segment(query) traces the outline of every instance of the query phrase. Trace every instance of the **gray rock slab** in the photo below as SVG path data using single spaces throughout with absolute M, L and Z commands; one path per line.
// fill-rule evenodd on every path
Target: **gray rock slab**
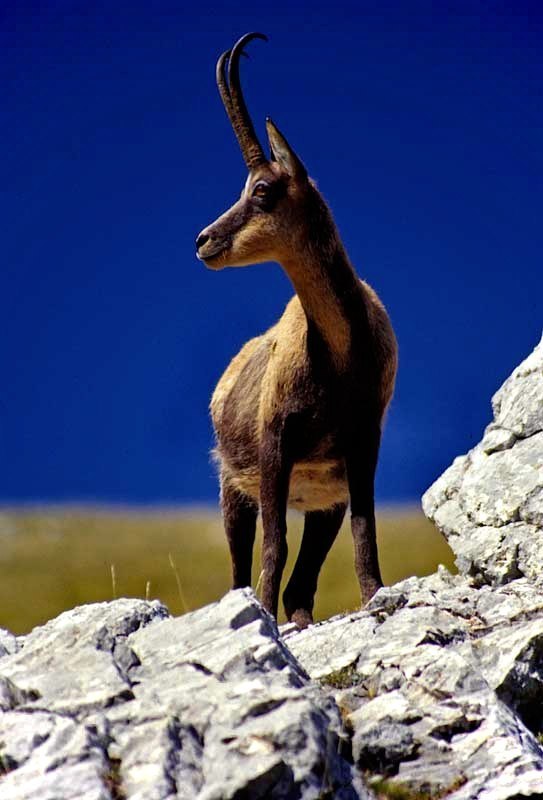
M 67 612 L 22 638 L 22 644 L 14 655 L 4 657 L 0 662 L 0 677 L 9 679 L 19 690 L 32 693 L 35 698 L 32 707 L 73 715 L 112 705 L 130 691 L 130 683 L 126 674 L 126 666 L 133 658 L 124 644 L 130 633 L 154 621 L 164 619 L 169 613 L 165 607 L 156 601 L 152 602 L 122 599 L 114 603 L 101 603 L 82 606 Z
M 34 797 L 127 800 L 227 800 L 293 797 L 310 800 L 326 796 L 354 800 L 371 796 L 347 757 L 350 745 L 335 700 L 309 677 L 285 645 L 272 618 L 263 609 L 250 589 L 228 593 L 221 601 L 174 620 L 161 604 L 135 600 L 122 600 L 73 609 L 23 638 L 20 650 L 0 660 L 0 689 L 6 711 L 0 718 L 0 758 L 6 774 L 0 778 L 0 798 L 8 800 Z
M 14 654 L 19 648 L 17 637 L 8 630 L 0 628 L 0 659 L 6 655 Z
M 424 511 L 446 537 L 456 556 L 459 572 L 473 577 L 481 583 L 497 585 L 525 576 L 536 582 L 543 579 L 541 556 L 543 544 L 543 339 L 529 357 L 517 367 L 494 396 L 492 403 L 494 418 L 486 430 L 480 443 L 464 456 L 460 456 L 426 492 L 422 500 Z
M 170 718 L 170 734 L 162 739 L 164 753 L 171 745 L 172 726 L 184 731 L 186 760 L 177 764 L 177 786 L 191 783 L 199 799 L 238 797 L 240 792 L 250 791 L 249 797 L 280 797 L 298 793 L 300 797 L 318 797 L 328 788 L 357 796 L 349 787 L 352 781 L 349 765 L 337 753 L 341 745 L 341 722 L 335 703 L 317 687 L 310 683 L 306 674 L 283 643 L 273 619 L 267 615 L 250 591 L 229 592 L 220 602 L 178 618 L 138 631 L 127 642 L 141 663 L 129 673 L 134 685 L 135 702 L 145 713 Z M 134 757 L 137 747 L 128 728 L 120 736 L 122 765 L 127 753 Z M 123 707 L 114 711 L 115 731 L 122 723 Z
M 451 576 L 443 568 L 428 578 L 413 578 L 377 592 L 365 611 L 347 618 L 332 620 L 300 632 L 286 632 L 285 643 L 308 672 L 331 691 L 352 734 L 353 760 L 378 790 L 407 791 L 462 800 L 473 798 L 543 797 L 543 751 L 535 735 L 543 729 L 542 589 L 524 578 L 494 589 L 487 585 L 480 588 L 464 576 Z M 342 652 L 344 639 L 348 644 L 342 665 L 328 654 Z
M 33 713 L 18 711 L 11 711 L 0 716 L 0 758 L 3 774 L 0 778 L 0 797 L 4 800 L 95 800 L 112 800 L 110 777 L 110 766 L 104 741 L 94 726 L 82 724 L 61 715 L 42 712 Z

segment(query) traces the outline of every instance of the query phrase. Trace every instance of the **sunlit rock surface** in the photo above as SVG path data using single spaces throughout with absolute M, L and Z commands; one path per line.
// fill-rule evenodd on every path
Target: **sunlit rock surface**
M 352 739 L 353 762 L 380 796 L 446 797 L 455 800 L 501 800 L 524 797 L 543 797 L 543 751 L 538 739 L 543 723 L 543 592 L 525 578 L 501 587 L 475 587 L 467 577 L 452 576 L 443 569 L 427 578 L 412 578 L 380 591 L 363 612 L 331 620 L 302 632 L 285 633 L 286 644 L 310 675 L 327 687 L 337 704 Z
M 0 797 L 4 800 L 119 800 L 123 798 L 147 800 L 298 797 L 303 798 L 336 797 L 346 800 L 369 796 L 342 752 L 350 747 L 334 700 L 311 680 L 283 643 L 273 621 L 248 589 L 230 593 L 221 601 L 176 619 L 159 603 L 127 599 L 85 606 L 65 613 L 18 641 L 4 637 L 11 649 L 0 658 L 0 756 L 1 760 Z
M 543 796 L 543 754 L 538 738 L 542 728 L 543 690 L 543 591 L 524 577 L 499 587 L 476 587 L 468 577 L 450 575 L 443 569 L 433 576 L 409 579 L 379 592 L 364 611 L 327 621 L 300 632 L 286 625 L 282 634 L 249 590 L 232 591 L 220 602 L 175 619 L 157 602 L 122 600 L 80 607 L 9 643 L 11 647 L 0 659 L 0 797 L 4 800 L 91 800 L 150 800 L 248 798 L 347 798 L 445 796 L 457 800 Z
M 492 402 L 494 419 L 487 428 L 480 443 L 466 455 L 458 458 L 423 496 L 423 509 L 443 533 L 455 554 L 459 571 L 474 578 L 477 582 L 498 585 L 525 576 L 534 581 L 543 580 L 543 339 L 530 356 L 521 363 L 494 396 Z

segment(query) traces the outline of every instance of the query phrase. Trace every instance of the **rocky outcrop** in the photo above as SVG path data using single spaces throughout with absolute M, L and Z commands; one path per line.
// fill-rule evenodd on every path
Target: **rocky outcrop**
M 157 602 L 123 600 L 80 607 L 63 615 L 18 640 L 5 634 L 6 652 L 0 660 L 0 766 L 0 797 L 4 800 L 174 800 L 220 800 L 227 798 L 337 797 L 346 800 L 369 796 L 342 752 L 349 745 L 336 703 L 307 674 L 285 646 L 275 624 L 248 589 L 229 593 L 222 601 L 179 618 L 170 617 L 166 608 Z
M 352 739 L 353 763 L 380 796 L 468 800 L 504 800 L 508 798 L 543 797 L 543 751 L 537 737 L 543 724 L 543 593 L 524 578 L 500 588 L 475 588 L 467 578 L 451 575 L 441 568 L 437 574 L 424 578 L 412 578 L 378 592 L 365 611 L 331 620 L 308 630 L 285 635 L 286 644 L 311 676 L 331 691 Z
M 0 800 L 253 800 L 268 798 L 292 800 L 410 800 L 516 800 L 543 797 L 543 549 L 541 543 L 543 512 L 543 348 L 542 344 L 510 377 L 494 399 L 495 419 L 476 448 L 453 464 L 424 497 L 424 505 L 455 549 L 460 574 L 453 576 L 441 567 L 435 575 L 409 579 L 379 591 L 363 611 L 322 622 L 301 632 L 290 624 L 279 629 L 250 590 L 238 590 L 207 607 L 174 619 L 161 603 L 127 599 L 75 608 L 21 638 L 0 630 Z
M 530 356 L 518 366 L 492 399 L 494 418 L 485 431 L 482 441 L 466 455 L 458 457 L 423 497 L 423 508 L 447 539 L 456 556 L 457 565 L 460 573 L 472 576 L 477 583 L 502 584 L 523 576 L 538 583 L 543 575 L 543 339 Z
M 22 638 L 2 638 L 9 646 L 0 661 L 0 797 L 4 800 L 193 800 L 277 798 L 438 798 L 494 800 L 543 796 L 543 752 L 537 737 L 541 731 L 543 700 L 543 592 L 524 578 L 498 588 L 475 588 L 467 578 L 442 571 L 426 578 L 412 578 L 379 592 L 364 611 L 333 619 L 302 631 L 286 625 L 281 633 L 249 589 L 232 592 L 219 602 L 176 619 L 158 602 L 123 600 L 75 608 Z

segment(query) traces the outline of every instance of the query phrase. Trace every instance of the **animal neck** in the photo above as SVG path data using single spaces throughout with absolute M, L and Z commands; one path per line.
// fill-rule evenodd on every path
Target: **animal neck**
M 297 253 L 283 258 L 281 263 L 292 282 L 310 324 L 315 328 L 325 343 L 335 364 L 340 367 L 347 362 L 352 351 L 353 337 L 357 337 L 361 327 L 366 327 L 368 319 L 364 293 L 339 237 L 329 211 L 320 200 L 326 213 L 320 215 L 319 223 L 310 226 L 302 246 L 297 248 Z

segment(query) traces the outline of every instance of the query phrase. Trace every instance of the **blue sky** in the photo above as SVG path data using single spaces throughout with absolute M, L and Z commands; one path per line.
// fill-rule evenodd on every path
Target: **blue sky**
M 274 323 L 293 290 L 277 264 L 212 273 L 194 258 L 194 236 L 237 198 L 247 173 L 214 84 L 215 58 L 247 30 L 262 30 L 270 43 L 254 42 L 241 74 L 248 103 L 260 135 L 268 113 L 295 147 L 331 205 L 353 263 L 380 294 L 390 312 L 400 344 L 400 373 L 382 447 L 377 488 L 381 502 L 415 500 L 452 459 L 475 443 L 490 417 L 490 395 L 540 338 L 542 325 L 543 12 L 540 5 L 522 2 L 339 2 L 331 4 L 105 3 L 64 2 L 3 4 L 0 16 L 1 138 L 4 150 L 0 174 L 1 231 L 0 244 L 0 501 L 215 502 L 216 478 L 208 454 L 213 442 L 207 408 L 214 383 L 244 341 Z

